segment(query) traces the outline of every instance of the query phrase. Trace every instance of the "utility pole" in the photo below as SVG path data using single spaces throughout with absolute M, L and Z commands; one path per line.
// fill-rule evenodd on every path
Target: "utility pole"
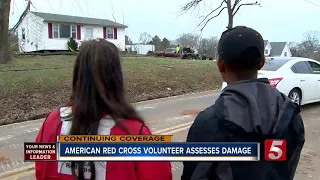
M 9 38 L 9 17 L 11 0 L 0 0 L 0 63 L 6 63 L 12 60 L 12 56 L 10 51 Z

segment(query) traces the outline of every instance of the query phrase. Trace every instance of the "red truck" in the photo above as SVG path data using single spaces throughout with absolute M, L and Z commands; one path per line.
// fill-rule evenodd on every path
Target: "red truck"
M 163 51 L 158 51 L 154 52 L 155 57 L 156 56 L 169 57 L 179 57 L 179 55 L 176 51 L 175 48 L 167 48 Z

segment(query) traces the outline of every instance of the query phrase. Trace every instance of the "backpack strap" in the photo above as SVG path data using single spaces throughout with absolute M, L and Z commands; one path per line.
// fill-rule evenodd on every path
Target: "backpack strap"
M 143 130 L 145 126 L 145 125 L 146 124 L 142 123 L 139 131 L 139 135 L 142 135 Z M 134 161 L 134 165 L 136 174 L 137 174 L 137 168 L 136 161 Z
M 142 124 L 139 131 L 139 135 L 142 135 L 143 130 L 145 126 L 145 124 L 143 122 Z
M 61 107 L 60 109 L 60 113 L 61 121 L 71 121 L 73 117 L 72 114 L 72 107 L 68 106 L 70 107 Z

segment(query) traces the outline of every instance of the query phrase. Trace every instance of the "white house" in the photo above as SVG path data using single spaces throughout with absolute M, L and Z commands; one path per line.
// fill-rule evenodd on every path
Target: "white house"
M 125 29 L 127 26 L 105 19 L 99 19 L 55 14 L 43 13 L 39 12 L 25 11 L 21 16 L 18 22 L 13 29 L 18 36 L 20 52 L 26 52 L 60 50 L 68 50 L 67 42 L 70 37 L 74 38 L 79 43 L 82 41 L 97 38 L 103 38 L 115 44 L 120 49 L 124 51 L 125 49 Z
M 289 47 L 287 42 L 270 42 L 267 40 L 264 41 L 265 49 L 265 55 L 266 57 L 270 56 L 275 57 L 279 56 L 282 57 L 291 57 L 292 55 Z

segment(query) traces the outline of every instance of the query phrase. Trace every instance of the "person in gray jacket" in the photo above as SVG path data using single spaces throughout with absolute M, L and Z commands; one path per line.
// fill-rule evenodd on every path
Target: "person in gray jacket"
M 219 42 L 218 49 L 219 58 L 217 64 L 223 78 L 228 84 L 228 85 L 221 93 L 215 104 L 200 113 L 196 118 L 188 133 L 187 142 L 260 142 L 261 150 L 261 160 L 256 162 L 184 162 L 184 167 L 181 180 L 220 180 L 293 180 L 305 139 L 304 134 L 304 126 L 302 118 L 300 114 L 300 107 L 283 94 L 269 84 L 268 79 L 257 79 L 258 70 L 263 67 L 265 61 L 264 52 L 264 42 L 262 36 L 256 31 L 243 25 L 223 32 Z M 287 141 L 287 145 L 286 160 L 277 162 L 267 161 L 264 158 L 264 141 L 267 139 L 283 139 Z

